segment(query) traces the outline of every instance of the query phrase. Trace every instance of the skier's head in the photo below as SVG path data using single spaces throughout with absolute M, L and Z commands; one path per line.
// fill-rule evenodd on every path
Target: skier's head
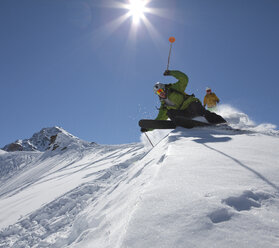
M 156 94 L 160 96 L 160 98 L 164 98 L 164 100 L 167 96 L 166 97 L 165 85 L 161 83 L 157 82 L 154 86 L 154 89 L 153 87 L 155 94 Z
M 206 90 L 206 94 L 210 94 L 211 92 L 211 88 L 207 87 Z

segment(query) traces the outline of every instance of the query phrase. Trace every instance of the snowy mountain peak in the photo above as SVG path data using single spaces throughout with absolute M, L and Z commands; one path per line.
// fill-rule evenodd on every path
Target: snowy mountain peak
M 2 149 L 9 152 L 18 151 L 38 151 L 55 150 L 58 148 L 62 149 L 60 150 L 65 150 L 69 144 L 82 142 L 81 140 L 66 131 L 63 128 L 55 126 L 54 127 L 44 128 L 40 131 L 34 134 L 33 135 L 30 139 L 18 140 L 12 143 L 7 145 L 3 148 Z

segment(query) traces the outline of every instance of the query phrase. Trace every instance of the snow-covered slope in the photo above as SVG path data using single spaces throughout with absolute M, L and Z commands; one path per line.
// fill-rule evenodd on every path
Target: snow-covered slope
M 7 153 L 4 151 L 4 150 L 0 149 L 0 155 Z
M 174 130 L 147 133 L 156 145 L 152 150 L 146 142 L 133 144 L 109 146 L 75 140 L 74 145 L 67 145 L 67 149 L 50 149 L 44 151 L 0 152 L 0 170 L 4 167 L 7 172 L 9 167 L 4 161 L 18 160 L 22 167 L 2 179 L 0 190 L 0 247 L 96 247 L 100 248 L 151 247 L 279 247 L 279 171 L 278 158 L 279 146 L 278 131 L 271 125 L 254 125 L 245 114 L 234 111 L 224 105 L 223 113 L 233 126 L 242 130 L 223 129 L 214 127 L 189 129 L 178 128 Z
M 168 145 L 156 176 L 141 198 L 140 203 L 128 226 L 122 247 L 279 247 L 279 188 L 278 143 L 278 138 L 256 134 L 236 134 L 204 129 L 196 129 L 189 131 L 178 129 L 168 136 Z

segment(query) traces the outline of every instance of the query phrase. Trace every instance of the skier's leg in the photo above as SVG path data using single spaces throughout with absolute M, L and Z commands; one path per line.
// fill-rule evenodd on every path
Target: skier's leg
M 205 113 L 205 109 L 204 108 L 199 101 L 194 101 L 196 102 L 193 102 L 189 105 L 187 109 L 186 109 L 188 113 L 188 117 L 191 118 L 193 118 L 197 116 L 204 116 Z
M 204 108 L 199 101 L 194 101 L 196 102 L 192 102 L 187 108 L 188 109 L 182 110 L 178 110 L 172 109 L 168 111 L 168 115 L 171 120 L 174 120 L 176 116 L 177 117 L 180 116 L 186 118 L 192 118 L 198 116 L 204 116 L 205 110 Z
M 186 117 L 187 113 L 185 113 L 184 109 L 183 111 L 174 109 L 169 109 L 171 110 L 168 110 L 167 114 L 170 119 L 174 121 L 176 119 L 174 118 L 178 116 L 182 116 Z
M 204 116 L 207 120 L 209 122 L 215 124 L 221 123 L 225 123 L 226 121 L 221 116 L 216 114 L 217 113 L 211 112 L 209 111 L 204 108 L 199 101 L 198 101 L 191 103 L 187 109 L 188 113 L 189 111 L 188 117 L 193 118 L 197 116 Z
M 207 120 L 209 122 L 215 124 L 221 123 L 225 123 L 227 121 L 224 118 L 219 115 L 216 114 L 216 113 L 208 111 L 209 110 L 205 110 L 205 112 L 204 116 Z
M 211 112 L 216 112 L 217 110 L 217 106 L 213 107 L 208 107 L 207 110 Z
M 213 112 L 211 112 L 207 110 L 202 106 L 200 102 L 196 101 L 198 102 L 195 102 L 191 103 L 187 109 L 191 114 L 191 118 L 198 116 L 203 116 L 206 118 L 208 122 L 215 124 L 221 123 L 225 123 L 227 121 L 223 119 L 224 118 L 220 116 Z

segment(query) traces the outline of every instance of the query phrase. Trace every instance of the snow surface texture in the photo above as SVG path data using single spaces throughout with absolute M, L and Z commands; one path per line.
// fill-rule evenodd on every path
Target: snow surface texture
M 84 142 L 65 132 L 58 144 L 60 148 L 41 151 L 0 152 L 1 185 L 0 190 L 0 247 L 96 247 L 101 248 L 156 247 L 160 248 L 199 247 L 279 247 L 279 185 L 278 158 L 279 146 L 278 131 L 271 125 L 256 125 L 244 114 L 228 106 L 224 106 L 219 109 L 233 128 L 213 127 L 154 131 L 146 133 L 156 147 L 152 148 L 144 133 L 142 137 L 143 143 L 110 146 Z M 62 150 L 61 144 L 67 144 L 67 149 Z
M 1 149 L 0 149 L 0 155 L 3 154 L 7 153 L 3 150 Z

